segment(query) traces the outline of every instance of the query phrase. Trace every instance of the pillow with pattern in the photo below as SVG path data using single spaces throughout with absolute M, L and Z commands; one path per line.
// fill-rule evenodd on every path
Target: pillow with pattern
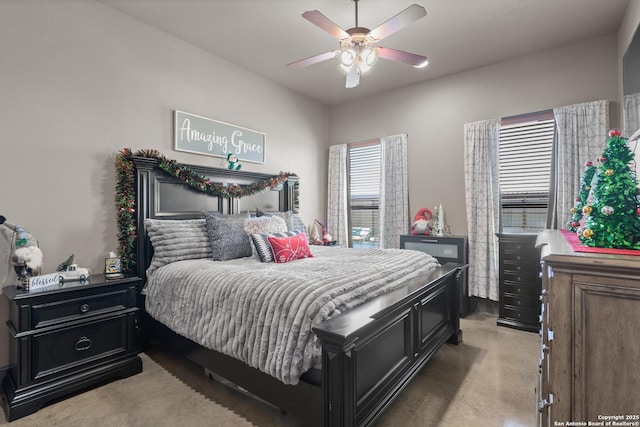
M 203 212 L 205 219 L 209 240 L 211 247 L 212 259 L 216 261 L 224 261 L 244 257 L 248 257 L 252 255 L 251 242 L 249 235 L 244 231 L 244 224 L 247 219 L 247 215 L 225 215 L 213 214 L 209 212 Z
M 191 259 L 211 258 L 211 248 L 204 218 L 200 219 L 176 220 L 144 219 L 144 223 L 145 229 L 150 240 L 154 251 L 151 263 L 147 271 L 147 275 L 151 275 L 156 269 L 175 261 Z
M 313 258 L 313 256 L 307 242 L 307 234 L 303 232 L 293 236 L 287 237 L 267 237 L 273 252 L 275 263 L 284 263 L 299 259 L 309 258 Z
M 297 232 L 289 231 L 284 231 L 284 232 L 265 234 L 251 234 L 251 238 L 257 253 L 262 263 L 263 262 L 274 262 L 273 252 L 270 244 L 268 238 L 271 237 L 289 237 L 298 234 Z
M 270 216 L 276 216 L 280 217 L 284 219 L 287 226 L 287 231 L 306 231 L 306 227 L 299 214 L 292 211 L 288 211 L 284 212 L 280 211 L 263 211 L 259 209 L 256 209 L 255 217 Z

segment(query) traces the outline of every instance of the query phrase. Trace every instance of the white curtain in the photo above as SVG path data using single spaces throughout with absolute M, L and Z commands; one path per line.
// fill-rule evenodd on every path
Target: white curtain
M 630 138 L 640 127 L 640 93 L 629 94 L 624 96 L 624 101 L 623 115 L 624 123 L 623 136 Z
M 339 245 L 348 246 L 348 180 L 347 163 L 348 147 L 346 144 L 332 145 L 329 150 L 328 181 L 327 228 L 329 232 Z
M 499 230 L 500 201 L 499 178 L 499 159 L 498 155 L 500 124 L 500 119 L 488 120 L 465 124 L 464 129 L 464 151 L 465 189 L 467 213 L 469 254 L 469 295 L 498 301 L 499 297 L 498 282 L 498 243 L 496 234 Z
M 380 237 L 380 248 L 400 248 L 400 235 L 408 233 L 409 227 L 408 188 L 407 157 L 407 134 L 400 134 L 381 138 L 381 160 Z
M 552 187 L 550 191 L 549 219 L 548 226 L 554 228 L 565 228 L 572 215 L 571 210 L 575 203 L 575 198 L 579 191 L 581 181 L 585 171 L 585 165 L 587 161 L 594 161 L 602 154 L 608 138 L 609 124 L 609 101 L 601 100 L 557 108 L 553 109 L 556 123 L 556 138 L 554 162 L 552 166 Z

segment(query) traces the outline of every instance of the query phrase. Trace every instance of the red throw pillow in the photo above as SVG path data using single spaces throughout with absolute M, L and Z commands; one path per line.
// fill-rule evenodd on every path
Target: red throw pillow
M 269 236 L 268 239 L 273 251 L 275 263 L 285 263 L 293 260 L 307 258 L 312 258 L 313 256 L 307 242 L 307 237 L 306 233 L 300 233 L 300 234 L 288 237 L 275 237 Z

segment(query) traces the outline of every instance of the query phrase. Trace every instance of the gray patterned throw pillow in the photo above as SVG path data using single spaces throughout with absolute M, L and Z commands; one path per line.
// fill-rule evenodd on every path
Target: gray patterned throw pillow
M 252 255 L 251 242 L 249 235 L 244 231 L 244 224 L 247 218 L 245 215 L 218 215 L 207 212 L 204 212 L 207 230 L 211 247 L 212 257 L 213 261 L 224 261 L 244 257 L 248 257 Z

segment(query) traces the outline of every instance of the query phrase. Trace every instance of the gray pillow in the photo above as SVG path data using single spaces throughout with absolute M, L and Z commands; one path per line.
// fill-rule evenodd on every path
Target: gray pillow
M 224 261 L 244 257 L 248 257 L 252 255 L 251 242 L 249 235 L 244 231 L 244 224 L 247 218 L 247 215 L 218 215 L 207 212 L 203 212 L 205 216 L 205 221 L 211 249 L 212 259 L 216 261 Z
M 175 261 L 190 259 L 210 258 L 212 255 L 210 242 L 206 227 L 205 219 L 173 220 L 145 219 L 144 225 L 154 250 L 153 258 L 146 274 L 149 275 L 158 268 Z
M 306 231 L 306 227 L 304 223 L 298 214 L 291 211 L 281 212 L 283 211 L 262 211 L 257 208 L 256 213 L 257 217 L 267 216 L 267 215 L 280 217 L 284 219 L 287 226 L 288 231 Z

